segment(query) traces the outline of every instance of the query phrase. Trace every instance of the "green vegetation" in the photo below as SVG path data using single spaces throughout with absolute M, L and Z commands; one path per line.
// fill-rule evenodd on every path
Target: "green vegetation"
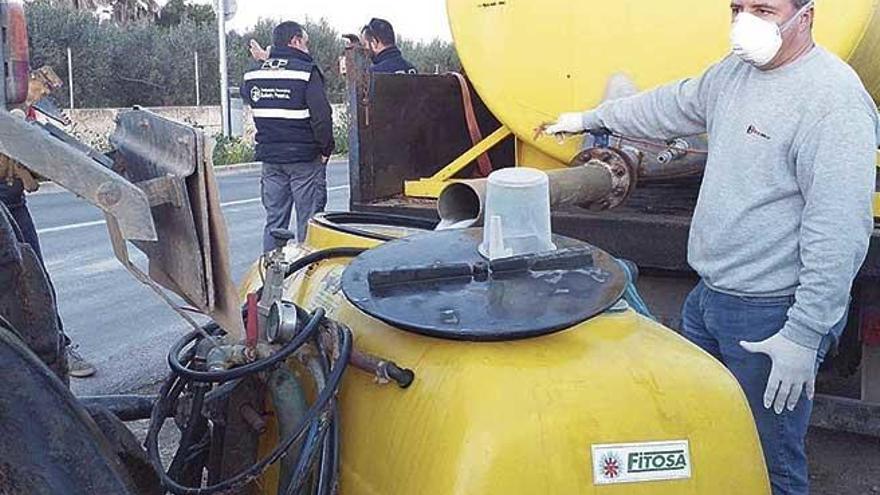
M 338 114 L 334 120 L 334 138 L 336 146 L 335 154 L 347 154 L 349 150 L 349 140 L 350 118 L 349 113 L 346 111 Z
M 194 4 L 186 0 L 169 0 L 155 21 L 133 21 L 122 25 L 112 22 L 101 22 L 88 12 L 73 9 L 49 0 L 35 0 L 27 4 L 32 66 L 50 65 L 67 82 L 67 48 L 72 47 L 74 63 L 74 98 L 77 107 L 106 107 L 195 105 L 195 75 L 194 52 L 199 52 L 200 89 L 202 104 L 213 105 L 219 101 L 219 84 L 215 19 L 210 6 Z M 331 102 L 344 102 L 345 81 L 339 73 L 338 60 L 343 50 L 342 34 L 324 20 L 305 22 L 311 41 L 311 51 L 324 73 Z M 400 44 L 404 54 L 423 72 L 458 70 L 460 65 L 454 49 L 449 43 L 438 41 L 423 43 L 402 40 Z M 252 65 L 247 45 L 252 37 L 264 45 L 269 43 L 275 20 L 263 20 L 247 32 L 228 34 L 228 58 L 230 83 L 237 86 L 243 74 Z M 68 103 L 66 86 L 56 96 L 60 103 Z
M 215 146 L 213 154 L 213 162 L 214 166 L 221 166 L 244 163 L 253 162 L 255 154 L 254 146 L 242 138 L 217 136 L 215 139 Z
M 169 0 L 161 10 L 157 20 L 158 25 L 165 28 L 171 28 L 185 22 L 191 22 L 199 26 L 205 25 L 214 26 L 216 21 L 216 17 L 213 9 L 210 4 L 192 4 L 182 0 Z

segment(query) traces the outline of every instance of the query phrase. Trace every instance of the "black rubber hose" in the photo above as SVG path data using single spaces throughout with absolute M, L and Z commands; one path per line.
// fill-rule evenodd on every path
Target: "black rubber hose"
M 172 372 L 165 381 L 159 391 L 157 400 L 153 408 L 147 433 L 144 443 L 148 457 L 156 472 L 162 478 L 165 474 L 158 449 L 158 436 L 165 421 L 171 411 L 173 404 L 180 395 L 187 382 Z M 188 364 L 195 355 L 195 349 L 190 349 L 184 359 Z
M 366 248 L 339 247 L 341 248 L 332 248 L 314 252 L 296 260 L 290 265 L 285 275 L 285 279 L 291 276 L 297 272 L 308 266 L 321 261 L 332 258 L 347 257 L 356 257 L 369 249 Z
M 341 422 L 335 420 L 334 425 L 334 443 L 335 445 L 332 468 L 332 475 L 329 495 L 334 494 L 338 492 L 339 480 L 341 461 L 341 453 L 342 449 L 341 440 Z M 339 411 L 339 407 L 337 404 L 337 415 Z
M 352 336 L 348 330 L 339 328 L 340 352 L 325 386 L 295 432 L 282 442 L 266 457 L 242 472 L 220 483 L 203 488 L 189 487 L 181 485 L 167 475 L 162 468 L 157 470 L 165 488 L 177 495 L 204 495 L 233 490 L 250 482 L 270 465 L 278 461 L 303 435 L 312 423 L 320 420 L 320 415 L 328 406 L 337 392 L 347 363 L 352 351 Z M 158 427 L 154 428 L 152 423 L 146 439 L 148 454 L 155 466 L 161 467 L 158 450 Z M 154 420 L 158 413 L 162 412 L 168 400 L 167 395 L 173 387 L 164 385 L 154 413 Z
M 339 410 L 337 401 L 334 397 L 331 406 L 330 424 L 323 445 L 322 454 L 318 466 L 317 495 L 331 495 L 337 482 L 338 475 L 340 446 L 339 425 Z M 326 357 L 327 353 L 319 338 L 315 344 L 320 350 L 318 358 L 325 376 L 329 371 L 330 365 Z
M 308 435 L 303 443 L 295 468 L 289 474 L 286 480 L 282 480 L 283 486 L 286 487 L 283 493 L 286 495 L 296 495 L 305 483 L 307 474 L 314 464 L 314 458 L 315 446 L 321 442 L 323 438 L 320 425 L 314 422 L 309 429 Z
M 247 470 L 223 482 L 210 487 L 194 489 L 181 486 L 172 480 L 165 486 L 178 495 L 204 495 L 232 489 L 247 483 L 255 476 L 264 471 L 266 467 L 277 461 L 295 443 L 301 439 L 306 430 L 324 411 L 338 389 L 347 361 L 351 354 L 352 344 L 351 334 L 347 331 L 340 331 L 340 356 L 324 388 L 295 433 L 278 446 L 270 455 Z
M 388 376 L 396 382 L 400 388 L 406 389 L 411 386 L 416 376 L 412 370 L 401 368 L 396 364 L 389 361 L 386 368 Z
M 241 382 L 244 379 L 236 379 L 217 386 L 206 394 L 205 401 L 207 403 L 223 399 L 224 400 L 228 398 L 229 396 Z
M 333 426 L 335 423 L 335 418 L 328 423 L 323 433 L 320 444 L 319 453 L 315 460 L 315 479 L 313 493 L 320 495 L 326 492 L 326 487 L 331 474 L 330 470 L 331 466 L 330 456 L 332 456 L 333 446 Z M 330 409 L 335 415 L 335 407 Z
M 206 421 L 201 417 L 206 391 L 206 384 L 199 383 L 194 386 L 195 390 L 189 416 L 189 420 L 181 436 L 177 453 L 174 457 L 168 471 L 174 476 L 179 477 L 187 466 L 193 445 L 197 439 L 196 437 L 201 433 L 199 429 L 207 429 L 199 427 Z
M 325 441 L 318 473 L 317 495 L 330 495 L 336 480 L 337 472 L 337 455 L 339 451 L 339 433 L 338 408 L 334 402 L 333 415 L 333 419 Z
M 315 252 L 296 260 L 289 266 L 285 274 L 285 280 L 299 271 L 313 264 L 327 259 L 343 257 L 356 257 L 369 249 L 365 248 L 341 247 L 339 248 L 331 248 Z M 263 287 L 256 289 L 256 294 L 258 298 L 262 298 Z M 242 310 L 243 319 L 247 320 L 247 308 L 245 304 Z
M 168 355 L 168 362 L 173 372 L 192 381 L 201 382 L 222 383 L 241 378 L 248 375 L 264 371 L 285 360 L 309 340 L 317 331 L 324 316 L 324 310 L 320 308 L 313 313 L 308 322 L 297 336 L 271 357 L 228 370 L 220 371 L 197 371 L 189 369 L 181 363 L 178 357 L 186 346 L 197 340 L 201 335 L 197 332 L 193 332 L 176 342 L 172 347 Z
M 328 430 L 324 440 L 318 470 L 317 484 L 316 491 L 317 495 L 330 495 L 338 473 L 337 456 L 339 449 L 339 411 L 337 402 L 334 398 L 331 405 L 332 414 Z M 325 374 L 328 372 L 329 366 L 326 357 L 326 352 L 320 352 L 319 357 L 321 367 Z M 316 346 L 323 351 L 323 347 L 320 342 L 316 342 Z
M 318 470 L 316 491 L 317 495 L 329 495 L 333 481 L 336 477 L 336 469 L 334 456 L 339 446 L 338 428 L 339 422 L 339 408 L 335 398 L 331 402 L 330 407 L 334 414 L 330 418 L 330 423 L 321 443 L 321 455 L 318 464 Z M 325 376 L 329 371 L 330 365 L 327 361 L 327 353 L 320 339 L 316 339 L 315 344 L 321 352 L 318 353 L 318 360 L 321 365 L 321 369 Z
M 301 453 L 296 466 L 282 482 L 284 495 L 296 495 L 304 484 L 306 480 L 306 473 L 315 468 L 316 463 L 314 456 L 319 446 L 323 449 L 327 436 L 326 431 L 327 425 L 322 429 L 320 424 L 314 424 L 301 448 Z M 326 350 L 321 343 L 321 339 L 316 337 L 312 342 L 318 351 L 316 358 L 319 364 L 321 376 L 319 381 L 326 383 L 326 378 L 330 371 Z M 334 410 L 335 400 L 331 400 L 328 409 Z M 320 476 L 320 471 L 318 471 L 318 479 Z
M 364 238 L 381 241 L 391 241 L 400 238 L 396 236 L 382 234 L 365 228 L 362 224 L 370 224 L 428 231 L 432 231 L 436 228 L 438 221 L 426 218 L 386 214 L 359 212 L 331 212 L 315 217 L 314 221 L 321 225 L 336 231 Z
M 339 410 L 337 400 L 334 398 L 332 405 L 332 414 L 328 432 L 325 440 L 322 454 L 318 470 L 317 495 L 331 495 L 338 476 L 338 455 L 340 450 L 339 437 Z M 319 354 L 319 361 L 325 374 L 329 372 L 329 363 L 326 357 L 326 351 Z M 319 340 L 316 344 L 318 348 L 324 351 L 324 347 Z
M 178 357 L 185 347 L 199 338 L 199 332 L 193 332 L 176 342 L 168 354 L 168 364 L 173 371 L 196 382 L 205 382 L 222 383 L 263 371 L 282 361 L 295 352 L 317 329 L 317 325 L 323 317 L 323 312 L 321 318 L 311 319 L 301 333 L 271 358 L 229 370 L 221 371 L 194 371 L 182 365 Z M 284 275 L 286 279 L 306 267 L 331 258 L 344 258 L 357 256 L 368 250 L 364 248 L 342 247 L 327 249 L 309 254 L 293 262 Z M 218 324 L 213 322 L 205 326 L 205 331 L 212 333 L 220 328 Z M 243 309 L 242 314 L 247 318 L 247 310 Z
M 147 436 L 148 453 L 161 475 L 164 484 L 170 491 L 180 494 L 207 494 L 225 490 L 247 478 L 248 470 L 222 483 L 206 488 L 193 488 L 180 485 L 164 473 L 158 454 L 158 431 L 162 424 L 156 419 L 160 412 L 166 416 L 170 396 L 178 397 L 182 389 L 177 384 L 185 385 L 188 381 L 222 383 L 238 380 L 250 374 L 263 371 L 284 360 L 315 335 L 324 316 L 324 309 L 318 309 L 295 339 L 270 358 L 231 370 L 216 372 L 202 372 L 189 369 L 184 363 L 192 359 L 194 349 L 187 350 L 189 359 L 180 360 L 183 349 L 200 338 L 200 332 L 193 332 L 176 342 L 169 353 L 168 361 L 173 373 L 166 383 L 153 411 L 150 429 Z M 283 443 L 284 449 L 278 448 L 267 458 L 252 467 L 258 473 L 279 459 L 303 434 L 313 411 L 323 412 L 320 406 L 325 394 L 329 389 L 335 393 L 351 354 L 352 348 L 351 333 L 340 328 L 339 332 L 343 350 L 321 395 L 307 414 L 300 428 Z M 366 251 L 366 248 L 349 248 L 328 249 L 312 253 L 292 263 L 285 274 L 286 278 L 315 263 L 335 257 L 355 257 Z M 211 322 L 203 328 L 209 333 L 215 333 L 221 330 L 217 322 Z M 338 443 L 338 427 L 332 419 L 334 434 L 334 443 Z M 333 452 L 338 457 L 338 444 Z M 242 311 L 245 318 L 247 314 L 245 306 Z M 333 400 L 333 413 L 337 412 Z M 338 468 L 338 460 L 334 465 L 334 469 Z

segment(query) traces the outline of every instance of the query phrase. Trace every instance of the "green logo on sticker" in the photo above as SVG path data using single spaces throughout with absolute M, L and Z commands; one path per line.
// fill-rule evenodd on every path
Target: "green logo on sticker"
M 672 450 L 670 451 L 646 452 L 632 452 L 628 454 L 627 463 L 629 473 L 644 473 L 682 470 L 687 468 L 686 454 L 684 450 Z

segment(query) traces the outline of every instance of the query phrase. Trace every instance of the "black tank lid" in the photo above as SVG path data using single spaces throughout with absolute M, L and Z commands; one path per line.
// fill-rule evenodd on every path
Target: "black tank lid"
M 477 249 L 482 239 L 482 228 L 424 233 L 386 243 L 359 256 L 344 270 L 342 287 L 345 295 L 357 308 L 374 317 L 403 330 L 438 338 L 473 341 L 500 341 L 521 339 L 543 335 L 570 328 L 607 310 L 622 297 L 626 282 L 626 274 L 609 254 L 584 242 L 559 236 L 553 238 L 557 251 L 490 262 L 481 256 Z

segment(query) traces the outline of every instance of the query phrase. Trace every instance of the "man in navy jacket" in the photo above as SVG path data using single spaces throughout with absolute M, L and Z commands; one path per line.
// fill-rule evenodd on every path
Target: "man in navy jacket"
M 417 69 L 405 59 L 396 44 L 396 37 L 394 29 L 391 23 L 383 19 L 374 18 L 361 30 L 362 42 L 372 55 L 372 61 L 371 72 L 376 73 L 405 74 L 417 74 Z
M 308 52 L 308 35 L 297 22 L 283 22 L 275 28 L 270 56 L 257 68 L 245 74 L 241 92 L 243 99 L 251 106 L 257 130 L 256 139 L 256 159 L 262 162 L 262 200 L 267 216 L 264 232 L 263 249 L 268 252 L 274 248 L 274 240 L 270 234 L 273 229 L 288 228 L 293 207 L 296 209 L 296 230 L 298 243 L 305 240 L 308 222 L 313 215 L 324 210 L 327 200 L 326 177 L 326 165 L 335 148 L 333 133 L 332 110 L 326 95 L 323 75 Z

